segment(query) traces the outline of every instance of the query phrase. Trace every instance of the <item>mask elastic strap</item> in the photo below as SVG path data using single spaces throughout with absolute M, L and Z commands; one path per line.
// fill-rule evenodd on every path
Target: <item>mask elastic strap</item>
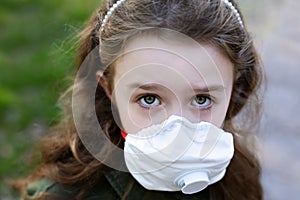
M 126 139 L 127 133 L 125 131 L 121 130 L 121 134 L 124 139 Z

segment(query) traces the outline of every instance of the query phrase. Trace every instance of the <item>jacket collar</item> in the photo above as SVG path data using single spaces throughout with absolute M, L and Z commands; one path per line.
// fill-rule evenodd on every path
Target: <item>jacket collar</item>
M 135 180 L 129 172 L 124 172 L 116 170 L 112 170 L 111 172 L 105 174 L 105 176 L 108 181 L 121 199 L 124 195 L 131 183 Z M 168 193 L 169 198 L 166 198 L 166 196 L 161 193 L 161 191 L 148 191 L 141 186 L 138 188 L 143 188 L 138 191 L 142 190 L 144 192 L 140 193 L 144 195 L 147 193 L 151 193 L 150 197 L 151 196 L 155 193 L 155 194 L 160 193 L 164 198 L 164 199 L 168 199 L 193 200 L 205 200 L 209 199 L 209 194 L 208 189 L 206 189 L 198 193 L 191 195 L 187 195 L 180 192 L 174 192 Z M 172 197 L 169 196 L 172 195 Z
M 124 172 L 116 170 L 112 170 L 111 172 L 105 174 L 105 176 L 108 181 L 116 192 L 120 197 L 120 198 L 123 196 L 127 189 L 129 185 L 134 179 L 129 172 Z

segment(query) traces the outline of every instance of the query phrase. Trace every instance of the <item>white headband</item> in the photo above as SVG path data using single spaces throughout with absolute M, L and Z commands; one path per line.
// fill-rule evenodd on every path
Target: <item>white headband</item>
M 237 19 L 239 23 L 242 28 L 244 27 L 241 17 L 238 11 L 230 1 L 226 0 L 222 0 L 222 2 L 226 4 L 232 11 Z
M 115 10 L 116 9 L 124 2 L 127 0 L 118 0 L 117 2 L 112 5 L 105 16 L 103 20 L 100 28 L 100 32 L 102 32 L 103 31 L 105 26 L 106 26 L 108 20 L 111 16 Z M 226 0 L 222 0 L 222 2 L 226 4 L 226 6 L 230 8 L 234 14 L 238 21 L 242 29 L 244 26 L 241 17 L 239 13 L 232 3 L 230 1 Z
M 118 0 L 117 2 L 112 5 L 106 14 L 103 20 L 100 28 L 100 32 L 102 32 L 104 29 L 105 25 L 106 25 L 108 20 L 113 13 L 117 7 L 118 7 L 124 2 L 126 1 L 124 0 Z

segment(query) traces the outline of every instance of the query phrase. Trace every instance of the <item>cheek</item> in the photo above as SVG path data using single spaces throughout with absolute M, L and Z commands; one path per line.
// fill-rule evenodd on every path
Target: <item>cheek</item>
M 150 116 L 149 117 L 140 115 L 140 114 L 139 110 L 135 106 L 128 104 L 126 105 L 121 105 L 119 106 L 120 118 L 122 125 L 124 131 L 128 133 L 135 133 L 144 128 L 152 124 Z
M 212 111 L 211 117 L 212 121 L 212 123 L 219 127 L 221 127 L 224 122 L 228 109 L 230 100 L 231 98 L 231 87 L 229 90 L 225 92 L 221 102 L 214 107 Z
M 231 87 L 227 88 L 222 95 L 216 95 L 218 96 L 217 99 L 218 99 L 213 105 L 209 111 L 210 112 L 205 111 L 202 113 L 201 114 L 201 120 L 209 122 L 219 127 L 221 127 L 223 124 L 228 110 L 229 104 L 231 97 Z
M 211 116 L 210 114 L 211 119 L 210 119 L 213 124 L 219 127 L 221 127 L 225 119 L 227 109 L 223 106 L 225 105 L 219 105 L 215 107 L 212 109 Z
M 145 111 L 144 110 L 141 114 L 141 109 L 138 104 L 131 99 L 131 94 L 126 91 L 122 86 L 118 87 L 115 87 L 113 91 L 112 99 L 113 103 L 117 109 L 118 111 L 118 117 L 120 120 L 119 124 L 118 124 L 121 129 L 128 133 L 135 133 L 142 129 L 143 128 L 147 127 L 152 124 L 151 115 L 151 113 L 145 113 Z

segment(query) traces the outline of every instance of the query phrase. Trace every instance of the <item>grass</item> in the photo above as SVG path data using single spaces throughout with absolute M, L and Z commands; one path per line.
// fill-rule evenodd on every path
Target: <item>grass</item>
M 2 0 L 0 10 L 0 176 L 1 180 L 0 187 L 0 199 L 4 198 L 15 197 L 10 188 L 4 184 L 3 179 L 21 177 L 27 174 L 29 170 L 28 165 L 28 161 L 32 150 L 31 146 L 40 135 L 46 132 L 46 128 L 56 123 L 59 119 L 59 110 L 56 106 L 56 102 L 59 95 L 67 86 L 67 81 L 64 81 L 66 76 L 73 71 L 74 65 L 72 39 L 82 27 L 84 23 L 100 3 L 100 0 L 90 0 L 86 1 L 78 0 Z

